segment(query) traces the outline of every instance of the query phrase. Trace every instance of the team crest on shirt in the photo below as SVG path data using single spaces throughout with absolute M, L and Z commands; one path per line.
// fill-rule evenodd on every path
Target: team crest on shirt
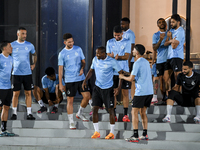
M 195 82 L 193 81 L 192 80 L 191 85 L 195 85 Z
M 69 59 L 69 55 L 67 55 L 67 59 Z
M 105 63 L 104 68 L 107 68 L 109 66 L 106 64 Z
M 28 47 L 25 47 L 25 50 L 28 50 Z
M 124 46 L 122 44 L 121 49 L 124 49 Z
M 16 48 L 16 50 L 17 52 L 19 48 Z
M 5 61 L 4 66 L 6 67 L 7 66 Z
M 79 53 L 75 52 L 75 55 L 78 56 L 78 54 Z

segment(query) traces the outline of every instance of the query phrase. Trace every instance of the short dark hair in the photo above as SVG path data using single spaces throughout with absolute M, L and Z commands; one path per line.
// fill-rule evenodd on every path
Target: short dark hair
M 159 18 L 157 21 L 157 25 L 159 21 L 162 20 L 166 20 L 163 18 Z
M 68 33 L 66 33 L 63 35 L 63 39 L 66 40 L 70 38 L 73 38 L 72 34 Z
M 130 22 L 129 18 L 125 17 L 120 20 L 123 21 L 130 23 Z
M 141 54 L 139 55 L 143 55 L 145 52 L 145 47 L 144 46 L 140 44 L 136 44 L 135 47 L 135 49 Z
M 171 17 L 171 19 L 173 19 L 177 21 L 180 21 L 181 23 L 181 19 L 179 15 L 180 14 L 173 14 Z
M 45 74 L 48 76 L 50 76 L 55 74 L 55 71 L 53 67 L 48 67 L 47 69 L 46 67 Z
M 193 63 L 190 61 L 185 61 L 183 64 L 183 66 L 188 66 L 189 68 L 193 68 Z
M 120 26 L 118 25 L 113 28 L 113 32 L 118 33 L 122 33 L 122 30 Z
M 101 46 L 96 49 L 100 50 L 102 53 L 106 53 L 106 48 L 103 46 Z
M 23 27 L 19 27 L 17 31 L 24 30 L 25 30 L 27 29 Z
M 3 48 L 7 46 L 10 42 L 11 41 L 4 40 L 6 41 L 2 41 L 0 44 L 0 48 L 3 52 Z

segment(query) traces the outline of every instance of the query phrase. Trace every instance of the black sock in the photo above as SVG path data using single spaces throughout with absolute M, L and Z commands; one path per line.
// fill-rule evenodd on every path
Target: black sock
M 129 108 L 124 108 L 124 115 L 127 115 L 128 109 Z
M 114 108 L 114 114 L 116 117 L 116 108 Z
M 132 135 L 136 138 L 138 138 L 138 129 L 134 129 L 134 134 Z
M 6 131 L 7 121 L 2 121 L 1 128 L 1 129 L 3 132 Z
M 143 136 L 146 136 L 147 134 L 147 129 L 144 129 L 143 132 Z

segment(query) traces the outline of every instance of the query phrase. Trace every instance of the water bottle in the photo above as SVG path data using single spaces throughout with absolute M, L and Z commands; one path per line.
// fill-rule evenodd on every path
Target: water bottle
M 65 91 L 62 92 L 63 98 L 63 100 L 67 100 L 67 97 Z

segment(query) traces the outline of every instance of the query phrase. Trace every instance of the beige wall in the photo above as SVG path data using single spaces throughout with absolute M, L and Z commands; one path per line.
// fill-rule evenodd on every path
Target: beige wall
M 157 32 L 158 28 L 156 22 L 158 18 L 166 18 L 172 15 L 172 0 L 130 0 L 130 18 L 131 22 L 130 27 L 134 32 L 136 36 L 136 44 L 138 43 L 143 44 L 146 48 L 146 50 L 148 50 L 152 51 L 152 37 L 153 33 Z M 192 0 L 191 5 L 191 52 L 200 52 L 199 47 L 200 49 L 200 44 L 199 39 L 200 31 L 199 27 L 200 21 L 199 13 L 200 15 L 200 0 Z M 186 0 L 178 0 L 178 12 L 182 17 L 186 18 Z

